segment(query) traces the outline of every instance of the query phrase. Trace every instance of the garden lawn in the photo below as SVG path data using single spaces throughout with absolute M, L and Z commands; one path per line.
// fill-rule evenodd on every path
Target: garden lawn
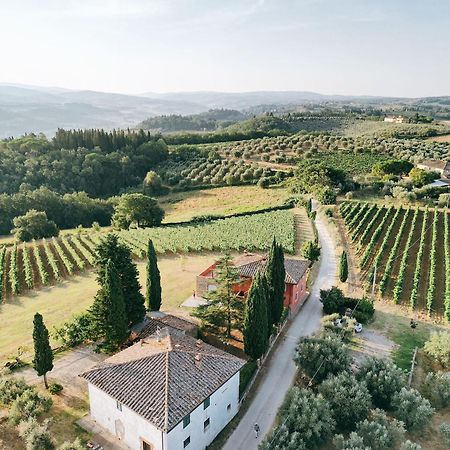
M 27 360 L 31 360 L 33 315 L 37 312 L 41 313 L 49 330 L 69 319 L 72 315 L 86 310 L 92 303 L 94 296 L 98 289 L 95 273 L 91 271 L 72 278 L 52 287 L 8 300 L 0 306 L 0 364 L 11 355 L 16 353 L 19 346 L 26 347 Z M 185 299 L 190 296 L 195 288 L 196 275 L 217 259 L 218 254 L 208 253 L 194 254 L 162 256 L 158 257 L 162 280 L 163 292 L 163 299 L 162 310 L 175 311 Z M 145 293 L 145 262 L 139 262 L 140 279 L 143 290 Z M 56 342 L 51 342 L 54 346 L 59 344 Z
M 281 204 L 290 196 L 287 190 L 282 188 L 262 189 L 256 186 L 232 186 L 210 189 L 196 190 L 172 194 L 158 199 L 167 214 L 163 222 L 176 222 L 190 220 L 192 217 L 207 214 L 213 214 L 226 215 L 257 210 L 274 206 Z

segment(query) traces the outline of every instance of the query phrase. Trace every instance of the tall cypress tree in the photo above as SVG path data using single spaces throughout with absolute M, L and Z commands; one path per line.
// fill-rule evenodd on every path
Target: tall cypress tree
M 148 249 L 147 254 L 148 258 L 147 267 L 147 276 L 146 297 L 146 301 L 148 309 L 152 311 L 159 311 L 161 304 L 161 285 L 160 274 L 157 263 L 157 258 L 153 243 L 151 239 L 149 239 L 148 244 Z
M 106 346 L 116 348 L 125 342 L 129 335 L 128 322 L 122 288 L 119 275 L 114 266 L 113 262 L 109 260 L 106 265 L 103 278 L 101 280 L 101 287 L 96 296 L 90 311 L 93 317 L 99 337 L 103 337 L 105 341 Z
M 269 333 L 268 326 L 268 302 L 265 296 L 265 290 L 261 283 L 261 278 L 262 274 L 258 273 L 255 277 L 248 294 L 245 309 L 243 333 L 244 337 L 244 347 L 246 354 L 255 360 L 261 357 L 267 349 Z
M 266 271 L 267 281 L 269 286 L 270 306 L 270 312 L 269 310 L 271 324 L 276 324 L 280 321 L 283 309 L 284 302 L 285 282 L 285 278 L 284 255 L 282 246 L 277 244 L 276 240 L 274 237 L 268 256 Z
M 53 369 L 53 353 L 49 343 L 49 333 L 43 321 L 42 314 L 36 313 L 34 317 L 33 324 L 34 357 L 33 366 L 39 376 L 43 376 L 46 389 L 48 389 L 48 384 L 46 374 Z
M 126 313 L 129 325 L 133 325 L 142 321 L 145 316 L 145 299 L 141 292 L 137 268 L 132 259 L 131 251 L 128 246 L 118 241 L 118 236 L 110 232 L 96 248 L 96 263 L 99 283 L 101 283 L 104 276 L 107 263 L 111 260 L 119 277 L 125 306 Z
M 344 250 L 341 255 L 340 261 L 339 274 L 340 281 L 343 282 L 347 281 L 348 275 L 348 261 L 347 254 Z

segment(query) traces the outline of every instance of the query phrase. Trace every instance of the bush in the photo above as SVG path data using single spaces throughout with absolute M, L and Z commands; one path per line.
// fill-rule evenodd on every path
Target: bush
M 387 417 L 384 411 L 376 409 L 371 414 L 371 418 L 358 423 L 357 428 L 358 435 L 362 437 L 364 444 L 373 450 L 386 450 L 394 448 L 398 443 L 402 442 L 404 438 L 405 430 L 402 422 Z
M 431 357 L 437 361 L 445 368 L 450 368 L 450 332 L 446 331 L 443 331 L 438 333 L 433 333 L 429 340 L 425 343 L 424 348 L 425 352 Z
M 30 388 L 26 390 L 12 402 L 9 414 L 9 420 L 13 425 L 17 425 L 20 421 L 35 417 L 37 417 L 43 413 L 49 411 L 53 403 L 51 399 L 40 394 L 33 389 Z
M 268 188 L 270 185 L 270 179 L 266 177 L 261 177 L 257 183 L 257 186 L 264 189 Z
M 59 235 L 59 230 L 55 223 L 47 218 L 47 214 L 45 212 L 33 210 L 30 210 L 24 215 L 13 218 L 13 222 L 14 228 L 11 232 L 15 234 L 16 240 L 21 241 L 30 241 L 33 239 L 47 238 Z
M 61 341 L 66 346 L 72 348 L 84 342 L 96 339 L 95 325 L 93 322 L 92 315 L 88 312 L 74 315 L 71 321 L 65 323 L 59 327 L 55 327 L 53 331 L 53 337 Z
M 366 382 L 369 391 L 371 395 L 374 405 L 383 409 L 390 409 L 393 397 L 405 386 L 405 376 L 402 370 L 390 361 L 376 358 L 368 358 L 362 365 L 357 375 L 358 379 Z
M 320 256 L 320 247 L 316 242 L 312 241 L 307 241 L 302 245 L 301 250 L 301 255 L 306 259 L 312 262 L 314 262 L 318 260 Z
M 4 405 L 10 405 L 15 399 L 23 394 L 26 390 L 31 389 L 26 383 L 23 378 L 18 378 L 2 376 L 0 379 L 0 403 Z
M 85 450 L 86 447 L 82 444 L 80 440 L 77 438 L 75 441 L 71 442 L 65 442 L 58 447 L 58 450 Z
M 403 422 L 408 430 L 412 430 L 416 431 L 421 429 L 428 425 L 431 420 L 434 410 L 428 400 L 422 397 L 417 390 L 413 389 L 402 388 L 402 390 L 393 396 L 392 405 L 395 417 Z
M 241 369 L 240 372 L 240 378 L 239 393 L 241 396 L 247 387 L 255 372 L 257 368 L 257 362 L 252 360 L 247 362 L 246 363 Z
M 435 408 L 444 408 L 450 405 L 450 372 L 431 372 L 428 373 L 422 386 L 422 392 L 424 396 L 428 399 Z
M 337 323 L 338 319 L 341 319 L 341 316 L 337 313 L 335 313 L 330 315 L 322 317 L 321 323 L 324 330 L 335 334 L 345 341 L 347 341 L 351 339 L 354 333 L 354 329 L 357 321 L 353 318 L 343 318 L 338 326 Z
M 302 389 L 295 387 L 290 390 L 280 411 L 280 425 L 273 430 L 261 445 L 261 449 L 266 450 L 284 449 L 307 450 L 312 450 L 317 448 L 329 439 L 330 439 L 334 431 L 335 423 L 330 411 L 330 406 L 321 394 L 316 395 L 310 390 Z
M 358 382 L 354 376 L 347 373 L 340 373 L 325 380 L 319 387 L 319 391 L 330 404 L 333 416 L 339 429 L 352 430 L 357 422 L 367 417 L 371 403 L 371 397 L 364 382 Z
M 19 435 L 25 441 L 26 450 L 53 450 L 54 448 L 50 435 L 48 431 L 48 427 L 49 421 L 47 420 L 40 425 L 35 418 L 31 418 L 27 420 L 20 422 L 19 429 Z
M 441 424 L 439 428 L 442 438 L 442 439 L 446 446 L 450 447 L 450 422 L 445 422 Z
M 371 448 L 364 445 L 363 438 L 354 432 L 352 432 L 347 439 L 342 435 L 336 435 L 333 440 L 334 447 L 338 450 L 372 450 Z
M 50 383 L 49 389 L 48 389 L 51 394 L 54 395 L 58 394 L 63 390 L 63 386 L 60 384 L 56 383 L 52 383 L 51 385 Z
M 408 440 L 401 444 L 399 450 L 422 450 L 422 448 L 419 444 L 411 442 L 411 441 Z
M 339 338 L 331 335 L 319 336 L 305 337 L 301 338 L 297 347 L 294 359 L 298 367 L 304 371 L 306 375 L 311 378 L 315 375 L 315 380 L 319 383 L 325 379 L 328 375 L 335 375 L 341 372 L 349 370 L 351 361 L 349 350 L 342 342 Z

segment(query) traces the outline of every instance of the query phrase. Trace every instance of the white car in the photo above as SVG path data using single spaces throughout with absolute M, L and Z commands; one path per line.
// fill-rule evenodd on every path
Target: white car
M 354 329 L 356 333 L 361 333 L 363 329 L 363 327 L 361 323 L 356 323 Z

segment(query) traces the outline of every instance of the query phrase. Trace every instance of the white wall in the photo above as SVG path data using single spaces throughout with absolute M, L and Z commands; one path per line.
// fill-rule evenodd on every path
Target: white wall
M 121 437 L 121 440 L 133 450 L 141 450 L 141 437 L 154 446 L 154 450 L 167 450 L 167 436 L 139 415 L 132 411 L 124 405 L 122 405 L 122 411 L 117 409 L 115 400 L 107 394 L 96 387 L 89 383 L 90 412 L 93 419 L 101 426 L 109 431 L 112 435 Z M 123 435 L 120 436 L 120 429 L 123 429 Z
M 185 449 L 190 450 L 204 450 L 207 445 L 210 444 L 219 433 L 237 413 L 239 408 L 239 371 L 210 397 L 210 405 L 205 411 L 202 404 L 190 413 L 190 423 L 187 427 L 183 429 L 183 422 L 179 423 L 176 427 L 171 430 L 167 437 L 168 443 L 168 448 L 164 450 L 184 450 L 183 443 L 186 438 L 190 436 L 191 444 Z M 204 431 L 204 422 L 208 417 L 211 421 L 208 429 Z M 231 405 L 230 411 L 226 410 L 228 405 Z
M 186 438 L 190 436 L 190 444 L 186 450 L 204 450 L 207 445 L 211 443 L 219 433 L 237 413 L 239 408 L 239 371 L 210 397 L 210 406 L 204 411 L 202 402 L 190 415 L 190 423 L 184 430 L 182 421 L 166 435 L 140 416 L 122 404 L 122 411 L 117 409 L 115 400 L 107 394 L 89 383 L 89 392 L 91 416 L 100 425 L 116 436 L 120 435 L 120 429 L 123 430 L 122 440 L 133 450 L 141 450 L 141 437 L 154 446 L 154 450 L 184 450 L 183 444 Z M 208 429 L 204 431 L 204 422 L 208 417 L 211 421 Z M 230 411 L 226 410 L 228 405 L 231 405 Z

